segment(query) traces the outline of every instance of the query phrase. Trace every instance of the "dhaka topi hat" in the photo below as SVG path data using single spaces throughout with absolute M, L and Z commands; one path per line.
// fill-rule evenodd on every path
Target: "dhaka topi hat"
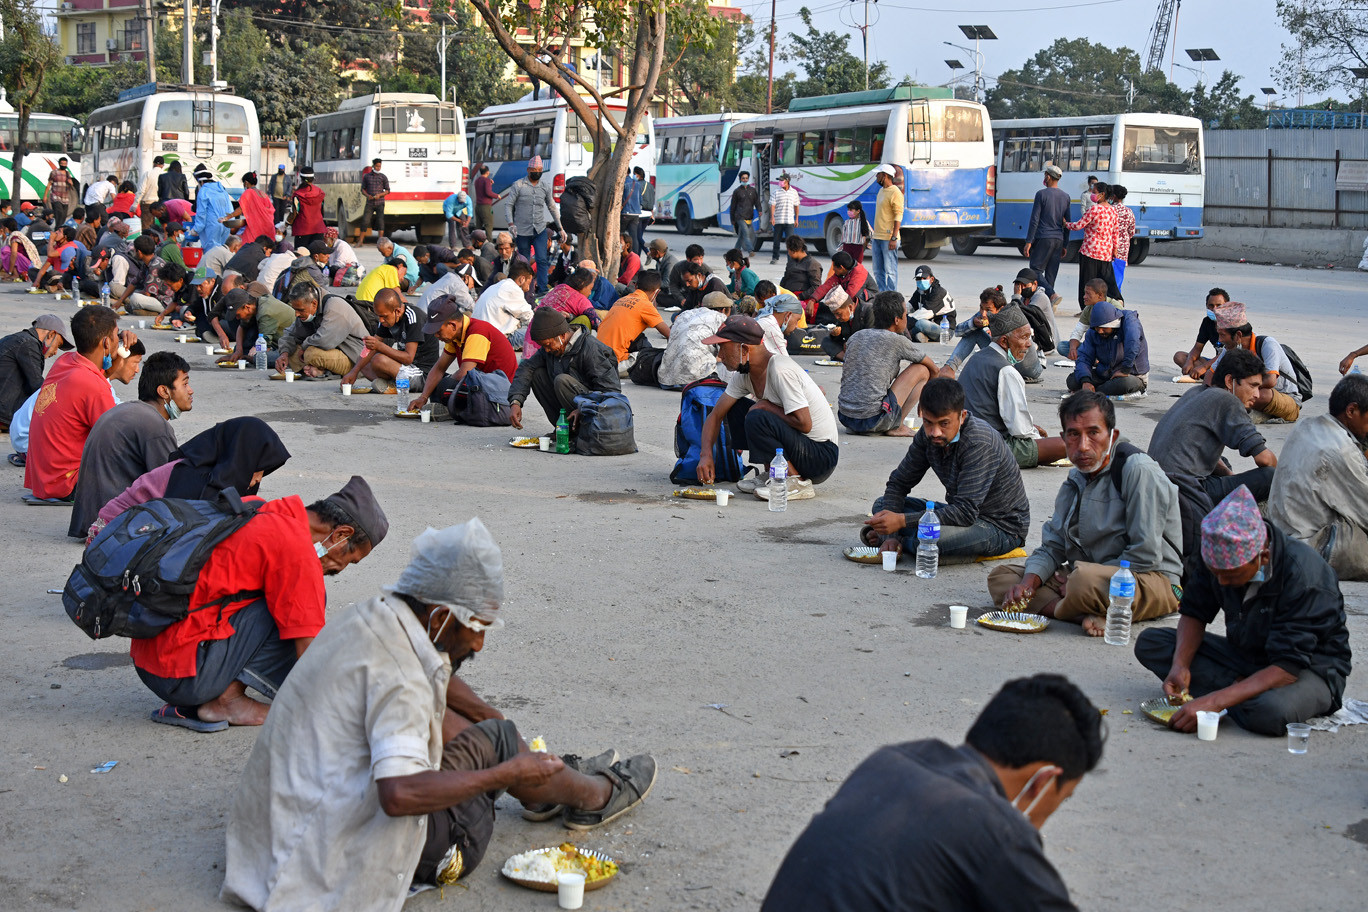
M 1241 485 L 1220 502 L 1201 522 L 1201 555 L 1208 567 L 1214 570 L 1231 570 L 1248 564 L 1261 552 L 1267 541 L 1267 529 L 1253 496 L 1246 486 Z

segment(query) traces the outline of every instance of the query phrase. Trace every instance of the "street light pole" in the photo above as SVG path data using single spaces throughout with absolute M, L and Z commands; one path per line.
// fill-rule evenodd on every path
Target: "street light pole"
M 983 75 L 983 60 L 980 45 L 981 40 L 996 40 L 997 36 L 988 25 L 959 25 L 958 27 L 967 38 L 972 38 L 975 42 L 973 53 L 975 58 L 975 96 L 977 101 L 983 103 L 985 91 Z M 954 45 L 949 42 L 943 42 L 953 47 L 969 52 L 967 48 Z
M 1350 71 L 1360 82 L 1360 127 L 1364 127 L 1365 108 L 1368 104 L 1368 67 L 1351 67 Z
M 769 56 L 766 113 L 772 113 L 773 81 L 775 47 L 776 29 L 776 16 L 777 0 L 772 0 L 771 13 L 771 23 L 769 45 Z

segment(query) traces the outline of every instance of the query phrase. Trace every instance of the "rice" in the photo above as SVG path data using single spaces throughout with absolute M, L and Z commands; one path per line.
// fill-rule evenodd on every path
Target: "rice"
M 557 878 L 557 869 L 549 853 L 533 851 L 515 855 L 507 860 L 502 870 L 505 876 L 519 879 L 545 883 L 555 883 Z

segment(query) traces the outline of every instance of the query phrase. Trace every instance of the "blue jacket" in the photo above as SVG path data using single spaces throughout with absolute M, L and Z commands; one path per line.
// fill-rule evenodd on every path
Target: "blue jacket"
M 600 310 L 609 310 L 618 297 L 613 283 L 600 274 L 596 279 L 588 297 L 595 309 Z
M 1089 329 L 1081 342 L 1076 363 L 1075 374 L 1080 380 L 1107 380 L 1119 371 L 1134 376 L 1147 374 L 1150 369 L 1148 346 L 1137 311 L 1129 309 L 1117 309 L 1109 302 L 1104 301 L 1094 304 L 1091 315 L 1091 326 L 1096 327 L 1120 318 L 1121 324 L 1109 340 L 1104 340 L 1093 327 Z
M 642 191 L 641 182 L 634 177 L 629 175 L 624 183 L 622 207 L 622 215 L 640 215 L 642 211 Z
M 468 195 L 464 201 L 458 199 L 458 195 L 462 195 L 459 191 L 447 197 L 443 204 L 444 217 L 448 219 L 465 216 L 467 217 L 471 215 L 470 205 Z

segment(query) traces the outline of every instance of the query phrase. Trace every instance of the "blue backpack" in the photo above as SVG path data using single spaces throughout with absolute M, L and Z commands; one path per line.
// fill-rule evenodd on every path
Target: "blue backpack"
M 675 431 L 675 452 L 679 458 L 670 475 L 672 483 L 698 484 L 697 468 L 701 450 L 703 425 L 725 390 L 726 385 L 723 381 L 710 377 L 693 382 L 683 388 L 681 396 L 681 408 Z M 744 467 L 731 439 L 727 423 L 722 421 L 713 452 L 716 482 L 734 482 L 741 479 Z
M 61 597 L 71 620 L 94 640 L 116 635 L 134 638 L 152 638 L 193 611 L 222 607 L 262 593 L 248 591 L 235 593 L 205 605 L 189 605 L 202 568 L 216 546 L 255 516 L 257 507 L 244 504 L 234 489 L 228 488 L 219 501 L 195 501 L 164 498 L 146 502 L 121 513 L 99 532 L 70 576 Z

